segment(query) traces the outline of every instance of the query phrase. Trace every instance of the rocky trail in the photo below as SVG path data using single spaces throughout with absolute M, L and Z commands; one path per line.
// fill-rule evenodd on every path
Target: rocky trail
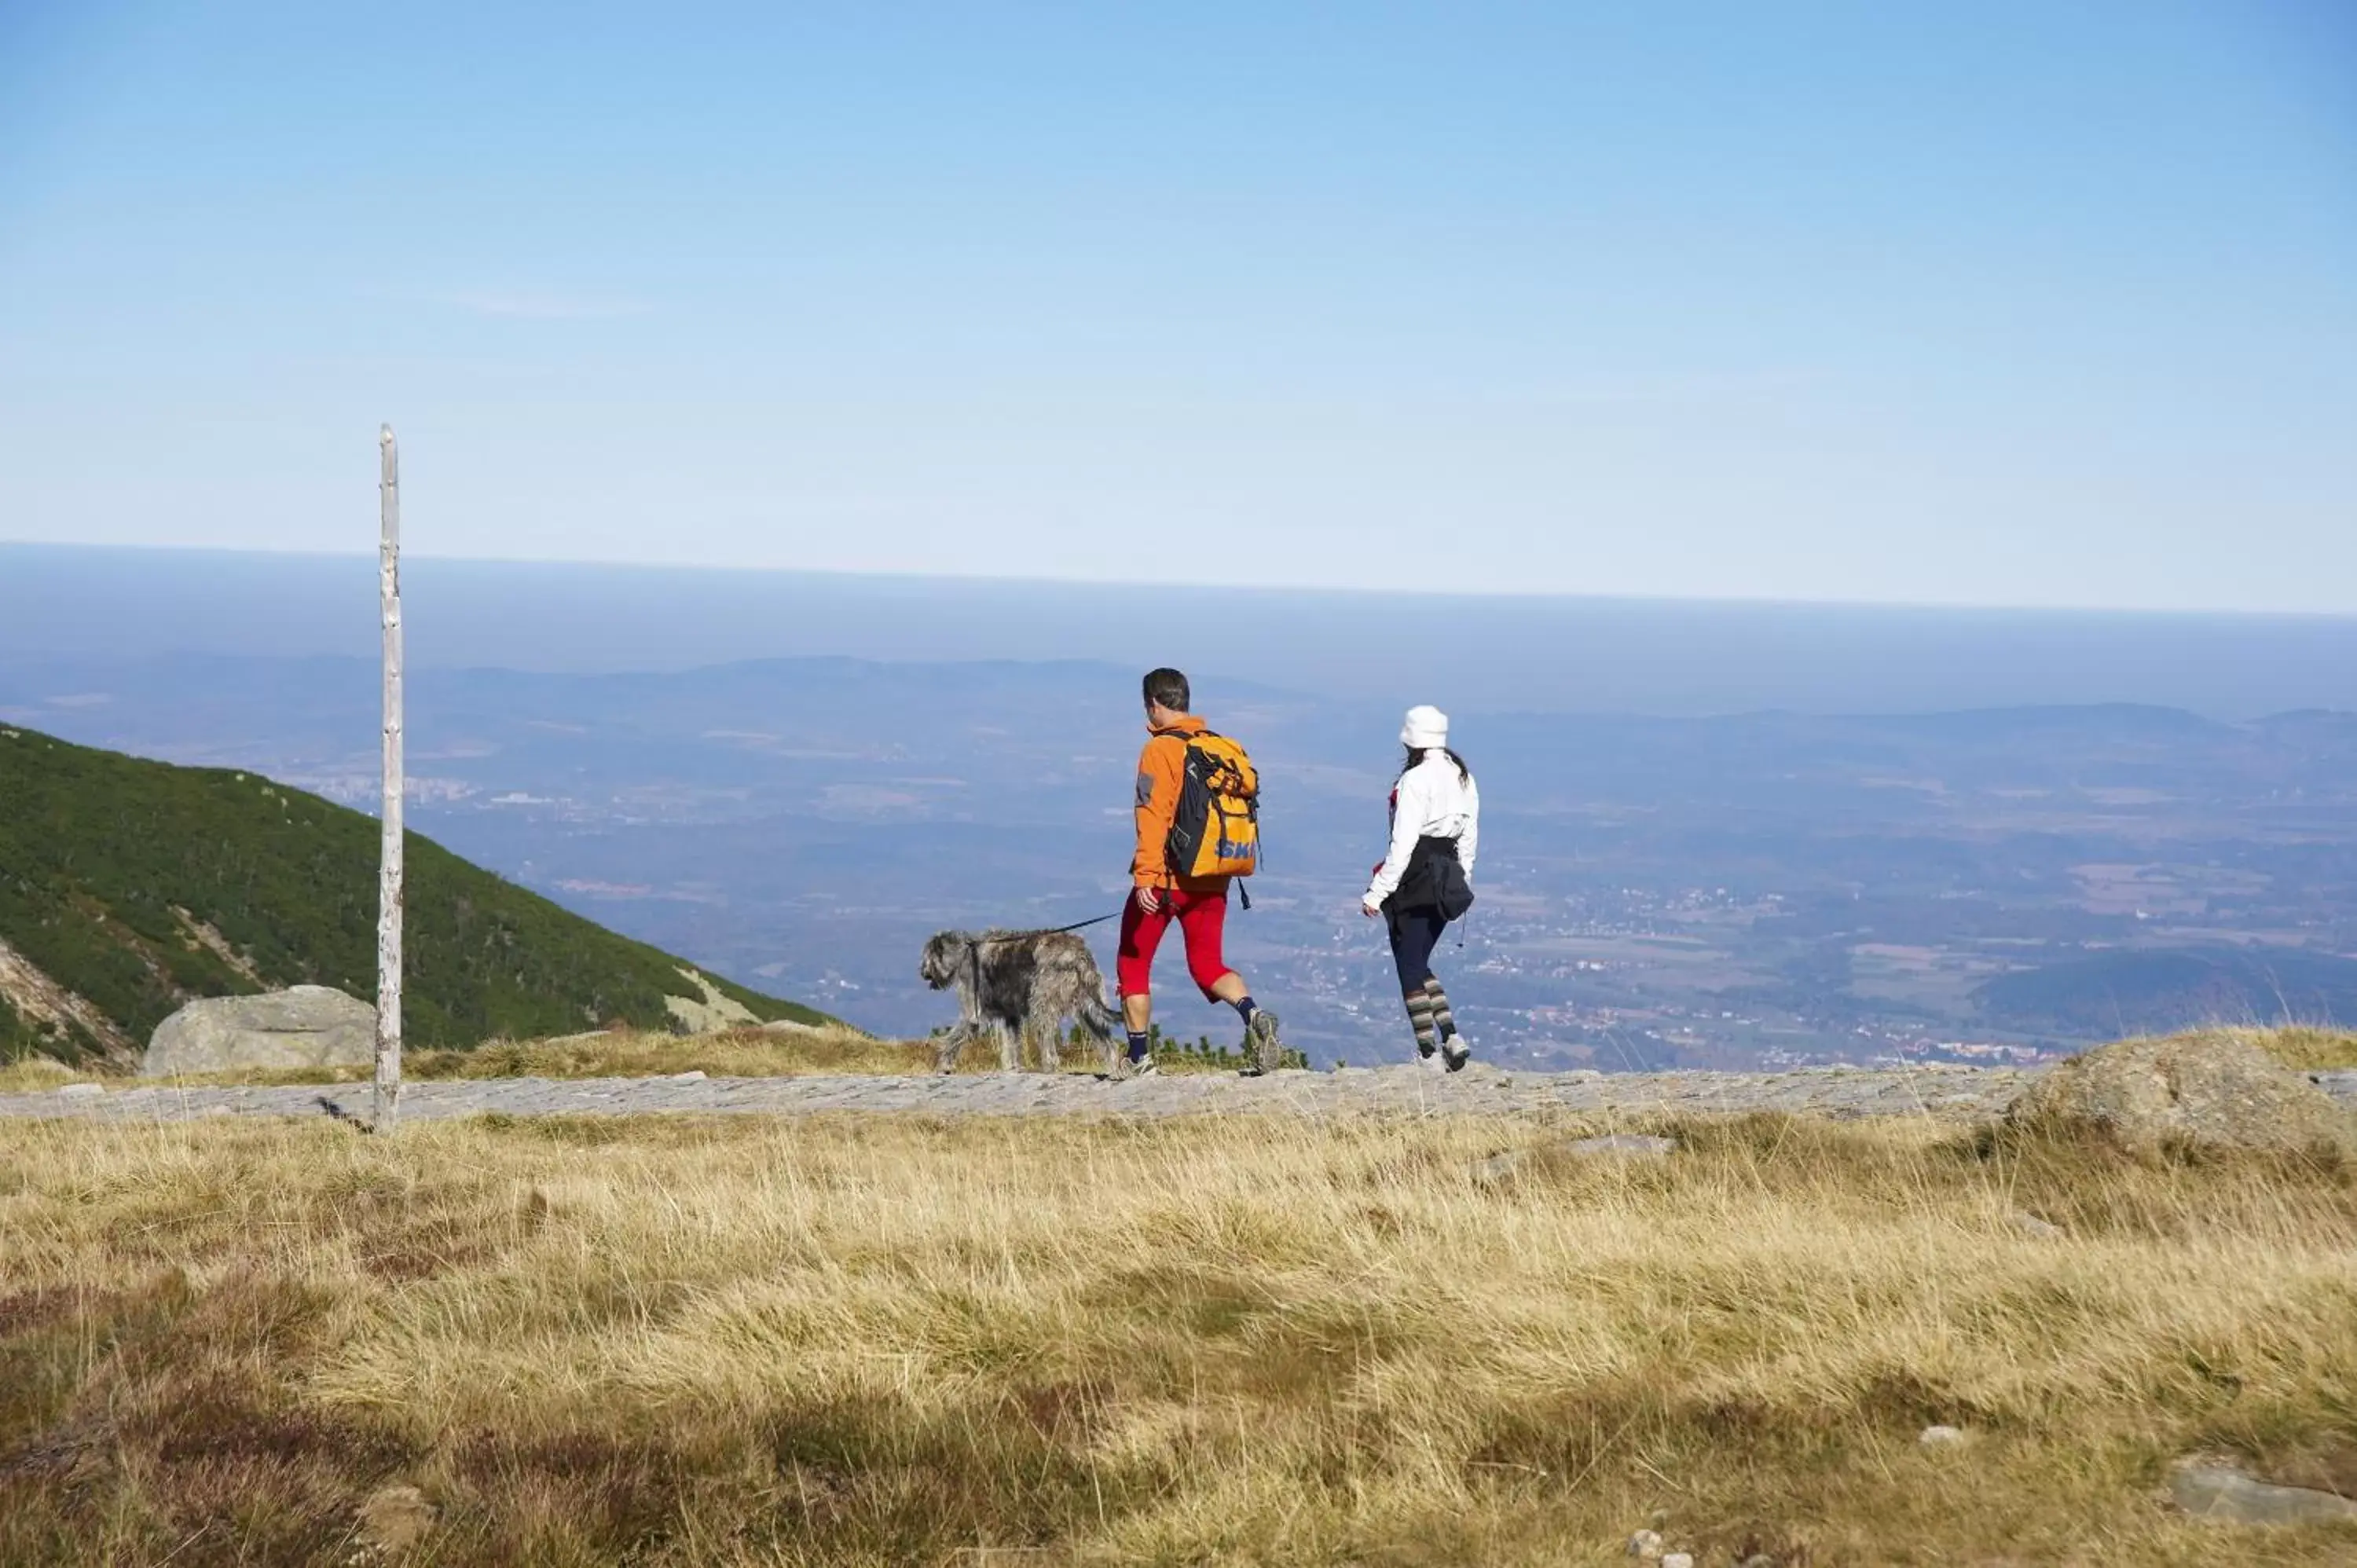
M 1226 1074 L 1167 1074 L 1120 1083 L 1078 1073 L 894 1077 L 866 1074 L 717 1079 L 694 1072 L 666 1077 L 566 1079 L 530 1078 L 414 1081 L 404 1088 L 402 1115 L 425 1120 L 481 1115 L 876 1112 L 939 1115 L 1099 1115 L 1139 1117 L 1230 1112 L 1323 1117 L 1359 1114 L 1483 1114 L 1796 1112 L 1842 1118 L 1912 1114 L 1966 1122 L 2001 1112 L 2035 1075 L 2028 1070 L 1960 1068 L 1808 1069 L 1786 1072 L 1524 1073 L 1476 1066 L 1452 1077 L 1401 1065 L 1327 1072 L 1283 1071 L 1258 1078 Z M 56 1090 L 0 1095 L 0 1117 L 147 1122 L 231 1116 L 367 1118 L 371 1090 L 362 1083 L 264 1088 L 71 1085 Z M 2357 1070 L 2309 1075 L 2344 1105 L 2357 1107 Z

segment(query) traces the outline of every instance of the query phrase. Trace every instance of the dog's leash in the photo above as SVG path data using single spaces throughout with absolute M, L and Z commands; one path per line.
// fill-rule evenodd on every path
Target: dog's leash
M 1062 934 L 1079 930 L 1118 918 L 1120 911 L 1047 930 L 1041 934 Z

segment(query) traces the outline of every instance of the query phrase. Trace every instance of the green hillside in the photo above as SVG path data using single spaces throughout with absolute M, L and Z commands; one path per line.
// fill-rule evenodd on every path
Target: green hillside
M 250 773 L 175 767 L 71 745 L 27 729 L 0 727 L 0 1061 L 30 1053 L 128 1061 L 157 1023 L 190 997 L 260 991 L 303 982 L 332 985 L 366 1000 L 374 994 L 379 826 L 374 819 Z M 469 1047 L 491 1036 L 533 1037 L 576 1032 L 619 1020 L 645 1029 L 667 1025 L 666 995 L 705 1000 L 679 960 L 609 931 L 463 860 L 414 832 L 407 836 L 404 1037 L 421 1046 Z M 715 980 L 708 983 L 761 1020 L 822 1021 L 812 1010 Z

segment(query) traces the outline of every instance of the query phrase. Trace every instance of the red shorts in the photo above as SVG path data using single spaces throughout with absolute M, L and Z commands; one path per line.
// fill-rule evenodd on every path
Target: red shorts
M 1221 952 L 1228 898 L 1224 881 L 1213 890 L 1164 889 L 1160 908 L 1151 915 L 1143 911 L 1133 893 L 1123 912 L 1117 957 L 1117 991 L 1123 998 L 1149 993 L 1153 960 L 1164 934 L 1174 917 L 1180 925 L 1190 977 L 1208 1000 L 1214 999 L 1212 987 L 1230 972 Z

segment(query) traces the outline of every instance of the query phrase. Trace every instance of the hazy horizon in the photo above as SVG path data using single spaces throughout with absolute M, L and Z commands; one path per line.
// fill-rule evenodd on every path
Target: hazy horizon
M 672 671 L 764 658 L 828 656 L 924 661 L 1092 660 L 1143 667 L 1171 661 L 1199 673 L 1319 694 L 1485 711 L 1702 714 L 1781 708 L 1816 713 L 1916 713 L 1986 707 L 2141 702 L 2233 719 L 2309 707 L 2357 709 L 2357 618 L 1644 599 L 1594 596 L 1385 595 L 1341 590 L 1230 589 L 556 563 L 484 562 L 418 556 L 404 563 L 408 657 L 414 668 L 477 666 L 564 672 Z M 130 659 L 188 653 L 374 658 L 378 638 L 372 556 L 0 544 L 0 655 L 21 660 Z
M 694 560 L 646 561 L 587 555 L 533 555 L 404 549 L 403 562 L 461 565 L 795 578 L 826 581 L 1060 587 L 1121 587 L 1372 600 L 1402 597 L 1406 590 L 1275 581 L 1241 585 L 1183 576 L 1055 575 L 1051 573 L 810 568 Z M 2001 599 L 1966 600 L 1787 596 L 1738 593 L 1637 593 L 1499 586 L 1413 594 L 1453 604 L 1490 600 L 1675 606 L 1720 606 L 1781 608 L 2053 615 L 2198 621 L 2312 621 L 2357 623 L 2357 609 L 2260 609 L 2139 607 Z M 0 536 L 0 551 L 245 557 L 367 563 L 372 571 L 379 557 L 375 547 L 253 547 L 180 543 L 97 543 Z

